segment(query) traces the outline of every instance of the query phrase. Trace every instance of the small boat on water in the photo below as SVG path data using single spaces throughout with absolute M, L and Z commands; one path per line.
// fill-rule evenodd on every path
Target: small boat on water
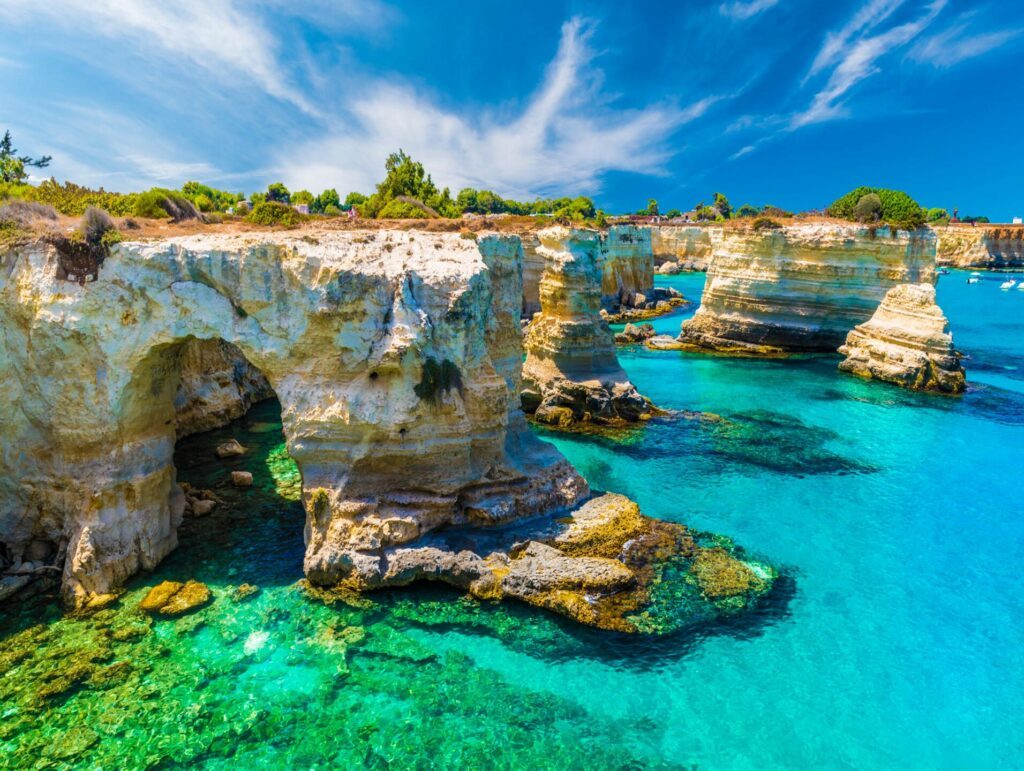
M 967 279 L 967 283 L 970 284 L 976 284 L 980 282 L 980 278 L 972 276 Z
M 1024 291 L 1024 281 L 1022 281 L 1018 283 L 1017 287 L 1016 287 L 1018 291 Z
M 980 277 L 981 273 L 976 271 L 969 274 L 973 277 Z
M 939 275 L 949 275 L 950 273 L 949 269 L 945 268 L 941 268 L 937 271 Z
M 1009 290 L 1013 288 L 1017 284 L 1016 280 L 1011 278 L 1000 285 L 1000 290 Z

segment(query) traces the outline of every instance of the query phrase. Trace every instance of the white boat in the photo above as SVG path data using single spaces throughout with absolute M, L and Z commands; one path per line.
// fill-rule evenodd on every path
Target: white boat
M 1009 290 L 1016 286 L 1017 282 L 1013 279 L 1009 279 L 1001 284 L 1000 287 L 1001 290 Z
M 970 277 L 966 280 L 968 284 L 975 284 L 979 283 L 980 279 L 981 278 L 975 277 Z
M 1024 281 L 1022 281 L 1018 283 L 1017 288 L 1018 291 L 1024 291 Z
M 976 271 L 969 274 L 973 277 L 980 277 L 981 273 Z

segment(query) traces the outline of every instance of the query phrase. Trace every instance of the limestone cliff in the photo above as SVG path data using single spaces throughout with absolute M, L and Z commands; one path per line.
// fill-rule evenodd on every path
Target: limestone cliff
M 39 243 L 0 253 L 0 472 L 0 565 L 7 573 L 0 589 L 14 591 L 24 569 L 60 568 L 64 596 L 73 607 L 102 601 L 135 571 L 154 567 L 175 546 L 186 499 L 174 471 L 175 406 L 184 363 L 194 368 L 188 391 L 200 390 L 240 356 L 264 377 L 280 401 L 287 450 L 300 469 L 306 514 L 304 570 L 311 584 L 361 590 L 427 579 L 446 581 L 481 597 L 515 597 L 603 628 L 651 632 L 747 607 L 772 586 L 774 571 L 685 528 L 647 519 L 622 496 L 602 496 L 573 511 L 590 494 L 586 484 L 554 447 L 533 437 L 519 408 L 522 361 L 522 246 L 513 236 L 311 229 L 304 232 L 202 234 L 145 243 L 122 243 L 102 262 L 95 280 L 80 284 L 61 280 L 53 248 Z M 585 308 L 593 318 L 600 300 L 599 235 L 585 241 Z M 688 594 L 675 619 L 658 620 L 669 596 Z M 597 360 L 614 365 L 614 351 L 606 341 Z M 557 290 L 542 282 L 541 300 Z
M 947 320 L 936 303 L 934 286 L 927 284 L 903 284 L 890 289 L 873 316 L 850 332 L 845 343 L 838 351 L 847 357 L 839 366 L 841 370 L 865 377 L 878 379 L 912 389 L 960 394 L 965 388 L 965 378 L 959 354 L 955 351 Z
M 632 306 L 636 304 L 635 295 L 651 296 L 654 284 L 654 264 L 650 232 L 648 228 L 629 225 L 616 225 L 610 227 L 600 240 L 599 262 L 601 274 L 601 296 L 607 308 L 616 309 L 622 305 Z
M 536 313 L 540 311 L 540 281 L 543 273 L 545 261 L 543 255 L 538 252 L 540 241 L 536 233 L 526 233 L 521 236 L 524 255 L 523 262 L 523 298 L 522 317 L 529 320 Z
M 999 269 L 1024 267 L 1024 226 L 966 226 L 958 225 L 935 228 L 938 236 L 937 249 L 938 265 L 966 268 Z
M 650 232 L 653 256 L 659 272 L 671 273 L 682 270 L 691 271 L 706 271 L 717 244 L 722 240 L 723 228 L 718 226 L 654 225 L 648 227 Z
M 0 416 L 3 468 L 0 478 L 0 534 L 12 552 L 34 539 L 45 539 L 65 549 L 64 588 L 71 601 L 108 591 L 138 569 L 151 567 L 173 548 L 184 502 L 173 471 L 175 400 L 184 347 L 195 339 L 228 341 L 267 378 L 281 402 L 289 451 L 300 467 L 306 491 L 325 489 L 331 502 L 308 522 L 307 572 L 326 581 L 352 570 L 381 571 L 379 554 L 362 562 L 345 551 L 346 538 L 366 537 L 368 544 L 400 543 L 452 521 L 512 519 L 570 505 L 586 492 L 586 485 L 558 454 L 530 437 L 514 404 L 518 397 L 520 276 L 521 249 L 515 237 L 483 237 L 477 243 L 451 234 L 328 233 L 306 242 L 295 236 L 194 236 L 147 244 L 121 244 L 102 267 L 98 280 L 81 286 L 56 279 L 55 254 L 41 245 L 5 254 L 0 286 L 0 379 L 13 407 Z
M 528 327 L 524 343 L 527 356 L 523 369 L 522 407 L 540 421 L 565 427 L 575 423 L 617 424 L 649 417 L 652 405 L 635 390 L 617 360 L 614 337 L 600 314 L 602 293 L 603 238 L 598 231 L 557 227 L 541 231 L 539 252 L 546 260 L 540 291 L 541 312 Z
M 726 229 L 710 266 L 701 306 L 694 317 L 684 322 L 678 340 L 683 348 L 755 355 L 801 351 L 834 351 L 854 326 L 869 319 L 889 289 L 901 283 L 935 283 L 935 236 L 929 229 L 910 232 L 851 225 L 816 223 L 792 225 L 772 230 Z
M 265 376 L 247 360 L 237 347 L 222 340 L 196 340 L 185 342 L 180 351 L 181 380 L 175 398 L 176 431 L 178 438 L 220 427 L 244 415 L 254 403 L 273 396 L 273 391 Z

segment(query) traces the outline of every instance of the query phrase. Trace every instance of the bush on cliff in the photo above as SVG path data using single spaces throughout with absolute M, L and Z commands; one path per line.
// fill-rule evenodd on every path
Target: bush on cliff
M 856 207 L 864 196 L 877 195 L 881 204 L 880 221 L 901 229 L 914 230 L 924 223 L 924 214 L 919 204 L 905 192 L 890 189 L 861 186 L 833 202 L 826 211 L 829 216 L 854 221 L 858 220 Z
M 755 231 L 778 229 L 782 227 L 782 225 L 773 219 L 766 217 L 760 217 L 755 219 L 752 226 Z
M 256 204 L 248 215 L 247 220 L 256 224 L 271 226 L 295 227 L 306 219 L 305 215 L 297 211 L 289 205 L 275 201 L 264 201 Z
M 876 222 L 881 218 L 882 210 L 882 203 L 880 197 L 876 194 L 870 193 L 861 197 L 854 208 L 854 215 L 857 221 L 864 223 Z
M 178 222 L 191 219 L 202 219 L 200 212 L 192 202 L 182 194 L 176 191 L 162 188 L 153 188 L 136 196 L 131 213 L 135 216 L 153 219 L 163 219 L 170 218 L 173 222 Z

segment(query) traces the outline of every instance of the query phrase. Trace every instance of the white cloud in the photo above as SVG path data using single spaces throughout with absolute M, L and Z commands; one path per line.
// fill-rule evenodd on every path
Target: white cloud
M 744 2 L 740 0 L 735 0 L 732 2 L 724 2 L 719 7 L 720 13 L 738 20 L 745 20 L 771 8 L 778 4 L 779 0 L 748 0 Z
M 59 3 L 42 3 L 35 0 L 4 0 L 0 13 L 15 21 L 37 22 L 45 16 L 48 23 L 63 27 L 75 35 L 93 35 L 120 39 L 149 55 L 161 52 L 177 59 L 184 59 L 206 72 L 207 76 L 217 78 L 246 76 L 270 95 L 289 102 L 307 114 L 318 115 L 318 111 L 297 88 L 291 86 L 278 65 L 275 36 L 253 15 L 245 10 L 246 5 L 228 0 L 63 0 Z
M 611 110 L 598 88 L 601 74 L 591 67 L 594 55 L 587 43 L 593 27 L 578 17 L 564 23 L 558 53 L 547 69 L 543 83 L 518 115 L 461 115 L 442 107 L 400 82 L 369 82 L 350 104 L 348 119 L 335 121 L 329 135 L 283 150 L 278 160 L 285 183 L 319 189 L 326 187 L 369 192 L 382 175 L 385 156 L 401 147 L 432 171 L 435 181 L 456 190 L 463 186 L 486 187 L 506 196 L 525 197 L 571 191 L 596 192 L 602 173 L 613 170 L 660 174 L 673 152 L 668 139 L 683 124 L 698 118 L 723 97 L 708 97 L 683 109 L 665 103 L 636 110 Z
M 757 145 L 751 144 L 753 145 L 747 145 L 741 148 L 730 156 L 730 160 L 734 160 L 738 159 L 755 151 Z
M 828 37 L 812 68 L 812 74 L 822 67 L 833 66 L 832 70 L 824 87 L 815 96 L 807 109 L 794 115 L 790 122 L 790 128 L 794 129 L 846 115 L 841 99 L 855 85 L 880 71 L 876 63 L 883 56 L 908 44 L 927 28 L 946 5 L 947 0 L 934 0 L 923 15 L 914 21 L 904 23 L 874 35 L 869 34 L 892 13 L 902 0 L 874 0 L 855 16 L 853 21 L 837 34 Z
M 1020 28 L 999 30 L 976 34 L 966 34 L 969 26 L 964 15 L 959 22 L 934 35 L 919 41 L 911 50 L 909 56 L 912 60 L 933 65 L 937 67 L 949 67 L 964 61 L 987 53 L 1002 46 L 1011 40 L 1021 35 L 1024 30 Z

